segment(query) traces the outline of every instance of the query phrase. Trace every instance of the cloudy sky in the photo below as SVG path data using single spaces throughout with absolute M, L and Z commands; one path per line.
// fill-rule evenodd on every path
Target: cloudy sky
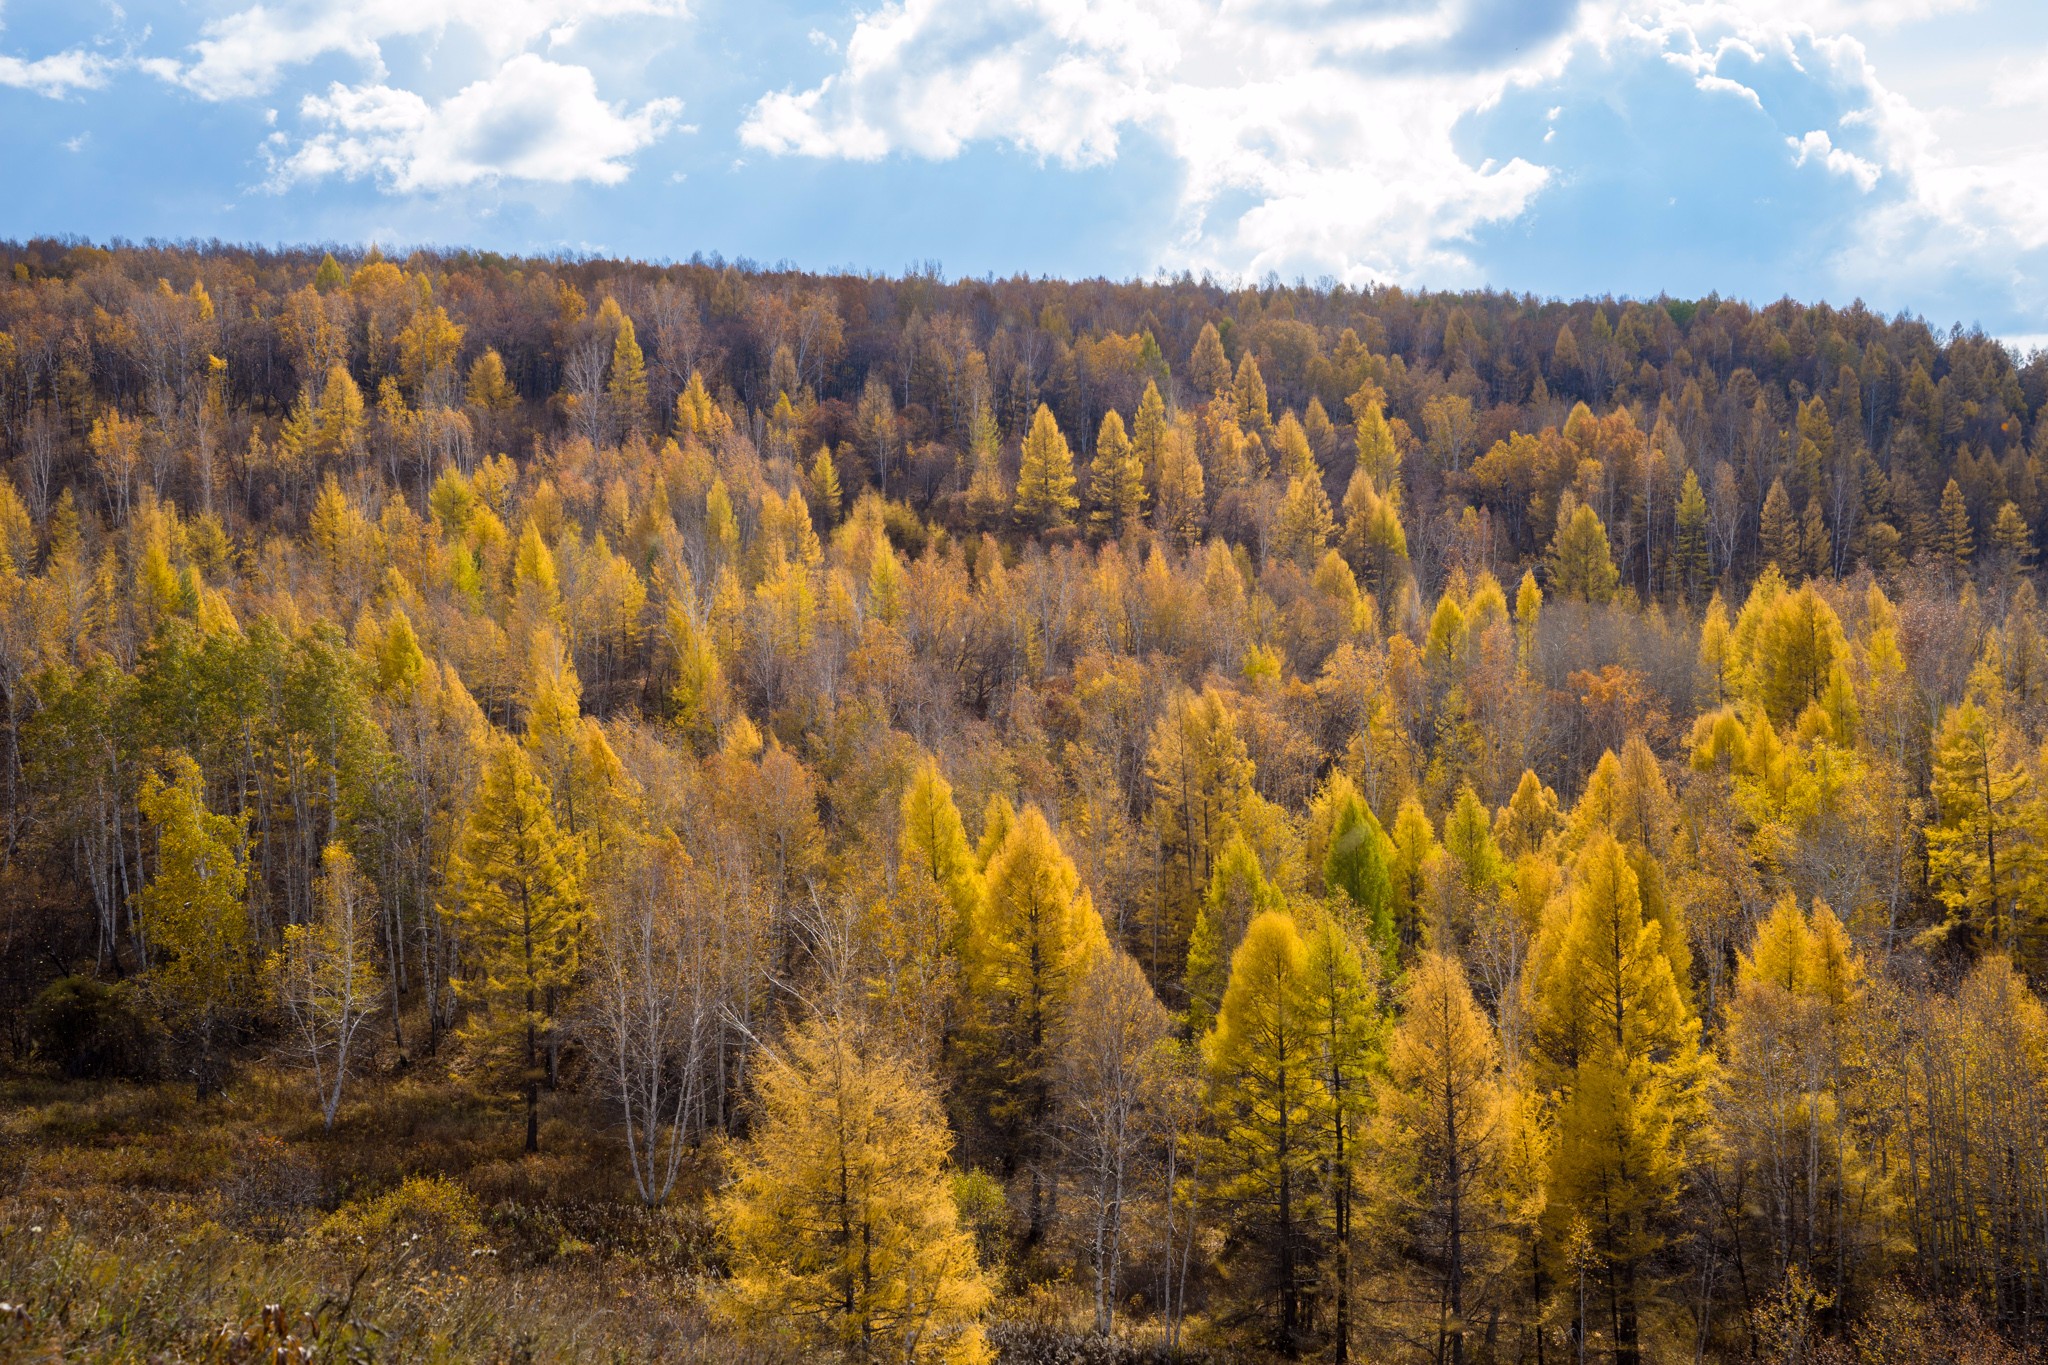
M 1533 291 L 1854 299 L 2028 341 L 2048 341 L 2048 4 L 2033 0 L 906 0 L 860 8 L 753 0 L 129 0 L 0 0 L 0 233 L 453 245 L 681 258 L 693 253 L 891 272 L 934 261 L 948 274 L 1151 275 L 1160 270 Z

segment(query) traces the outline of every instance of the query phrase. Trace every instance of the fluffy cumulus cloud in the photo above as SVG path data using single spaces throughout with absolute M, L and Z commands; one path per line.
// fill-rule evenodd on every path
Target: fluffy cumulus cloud
M 788 15 L 726 0 L 143 0 L 89 18 L 47 5 L 0 43 L 0 98 L 74 169 L 127 147 L 116 124 L 92 132 L 91 105 L 127 97 L 268 120 L 258 156 L 270 188 L 323 185 L 325 206 L 420 198 L 420 220 L 465 233 L 478 185 L 626 185 L 632 222 L 660 222 L 685 169 L 635 178 L 652 145 L 680 133 L 680 92 L 712 131 L 682 155 L 693 183 L 727 168 L 748 192 L 693 204 L 687 227 L 740 251 L 766 241 L 801 257 L 887 267 L 907 230 L 920 248 L 1000 264 L 1024 204 L 1044 206 L 1049 260 L 1066 270 L 1184 268 L 1238 278 L 1295 277 L 1569 290 L 1680 288 L 1850 298 L 2038 333 L 2048 309 L 2048 16 L 2039 0 L 867 0 L 804 0 Z M 527 197 L 571 239 L 590 234 L 588 195 Z M 293 235 L 292 197 L 271 194 L 244 222 Z M 252 188 L 243 156 L 214 156 L 223 203 Z M 944 199 L 907 228 L 895 218 L 906 195 Z M 790 211 L 829 200 L 833 215 Z
M 1851 181 L 1868 196 L 1867 209 L 1849 224 L 1830 264 L 1835 278 L 1815 286 L 1947 300 L 1975 291 L 1994 317 L 2039 316 L 2048 309 L 2048 151 L 2035 132 L 2048 120 L 2048 52 L 2015 59 L 1992 42 L 1975 42 L 1966 58 L 1929 61 L 1929 70 L 1954 69 L 1953 86 L 1915 96 L 1916 64 L 1891 43 L 1889 69 L 1872 54 L 1892 32 L 1946 17 L 1951 37 L 1960 23 L 1995 29 L 2000 15 L 1954 16 L 1980 8 L 1977 0 L 1669 0 L 1640 17 L 1617 20 L 1612 30 L 1621 40 L 1654 46 L 1697 72 L 1703 88 L 1776 58 L 1801 73 L 1806 86 L 1780 96 L 1787 105 L 1813 93 L 1837 112 L 1833 127 L 1795 129 L 1784 141 L 1796 166 Z
M 1947 124 L 1884 80 L 1865 40 L 1933 19 L 1974 23 L 1978 0 L 1267 0 L 997 0 L 896 0 L 855 20 L 839 67 L 818 82 L 764 94 L 744 118 L 742 141 L 769 154 L 875 160 L 894 154 L 946 159 L 981 141 L 1060 165 L 1111 161 L 1134 131 L 1173 157 L 1182 178 L 1162 262 L 1250 277 L 1278 273 L 1455 283 L 1484 276 L 1471 248 L 1476 233 L 1520 218 L 1587 168 L 1548 162 L 1543 142 L 1491 160 L 1467 136 L 1472 122 L 1514 94 L 1563 93 L 1575 63 L 1629 70 L 1656 63 L 1683 71 L 1704 102 L 1696 117 L 1716 118 L 1715 99 L 1736 100 L 1779 125 L 1780 157 L 1802 173 L 1833 178 L 1865 197 L 1860 223 L 1838 252 L 1839 282 L 1853 288 L 1885 258 L 1934 273 L 2042 247 L 2048 232 L 2048 152 L 2035 137 L 2000 142 Z M 2008 63 L 1993 87 L 2006 119 L 2048 114 L 2048 57 L 2038 64 Z
M 209 102 L 268 95 L 309 63 L 335 56 L 359 62 L 370 78 L 362 83 L 336 82 L 299 100 L 300 130 L 277 132 L 265 145 L 273 189 L 326 178 L 367 179 L 392 193 L 434 192 L 508 181 L 617 184 L 630 176 L 630 157 L 676 126 L 680 101 L 659 97 L 633 110 L 603 98 L 591 67 L 556 61 L 528 49 L 567 45 L 585 25 L 630 18 L 680 19 L 685 0 L 359 0 L 344 6 L 320 0 L 287 0 L 232 11 L 208 22 L 185 56 L 144 58 L 141 67 Z M 481 54 L 482 74 L 441 100 L 389 81 L 388 51 L 395 42 L 430 58 L 436 44 L 452 33 Z
M 1791 148 L 1797 165 L 1804 166 L 1811 162 L 1825 166 L 1828 170 L 1847 177 L 1867 192 L 1875 187 L 1883 173 L 1875 163 L 1850 151 L 1833 145 L 1830 135 L 1824 130 L 1811 130 L 1799 137 L 1786 139 L 1787 145 Z
M 1102 162 L 1117 153 L 1120 126 L 1143 112 L 1152 88 L 1180 63 L 1178 36 L 1151 21 L 1144 4 L 1115 0 L 1096 5 L 1060 2 L 968 5 L 941 0 L 910 0 L 861 18 L 845 47 L 845 69 L 810 90 L 770 94 L 753 110 L 742 136 L 751 145 L 777 152 L 874 160 L 898 148 L 927 157 L 951 157 L 972 141 L 999 137 L 1070 166 Z
M 372 177 L 394 192 L 441 191 L 505 179 L 555 183 L 580 181 L 617 184 L 629 175 L 628 157 L 666 133 L 680 111 L 680 101 L 659 98 L 630 113 L 600 99 L 592 73 L 584 67 L 558 64 L 524 52 L 437 105 L 412 92 L 383 85 L 331 86 L 326 94 L 305 97 L 300 111 L 306 122 L 323 130 L 296 143 L 282 133 L 272 139 L 275 181 L 279 186 L 331 176 Z
M 1184 180 L 1165 263 L 1254 274 L 1300 270 L 1358 280 L 1464 270 L 1454 243 L 1479 223 L 1515 216 L 1545 183 L 1547 171 L 1524 160 L 1475 165 L 1459 153 L 1453 135 L 1462 116 L 1563 57 L 1577 0 L 1456 0 L 1452 3 L 1343 4 L 1304 0 L 1219 5 L 1190 0 L 898 0 L 856 22 L 840 69 L 813 86 L 768 93 L 746 115 L 742 141 L 769 153 L 874 160 L 896 152 L 946 159 L 977 140 L 1001 143 L 1043 161 L 1078 167 L 1112 160 L 1133 129 L 1157 140 L 1179 164 Z
M 51 97 L 59 97 L 79 91 L 103 86 L 115 64 L 106 58 L 78 49 L 31 60 L 0 53 L 0 87 L 16 88 Z
M 74 47 L 70 49 L 31 59 L 0 52 L 0 88 L 21 90 L 50 98 L 57 99 L 105 86 L 110 75 L 121 67 L 121 62 L 101 54 Z M 0 26 L 4 26 L 4 3 L 0 3 Z
M 145 67 L 211 100 L 268 94 L 291 69 L 334 53 L 355 58 L 382 76 L 384 45 L 392 40 L 431 38 L 457 29 L 476 41 L 495 59 L 504 60 L 547 36 L 566 37 L 586 22 L 633 17 L 681 17 L 686 11 L 684 0 L 354 0 L 344 5 L 328 0 L 283 0 L 275 5 L 257 4 L 210 20 L 187 58 L 151 58 Z

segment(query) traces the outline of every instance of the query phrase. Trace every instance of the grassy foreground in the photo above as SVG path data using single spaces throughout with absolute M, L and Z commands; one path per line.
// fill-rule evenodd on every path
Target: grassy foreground
M 763 1348 L 727 1338 L 702 1309 L 713 1241 L 692 1197 L 651 1212 L 637 1204 L 599 1125 L 566 1105 L 549 1116 L 540 1157 L 521 1157 L 513 1118 L 451 1077 L 365 1082 L 328 1133 L 303 1090 L 271 1071 L 251 1067 L 224 1097 L 200 1104 L 184 1086 L 15 1079 L 0 1081 L 0 1328 L 0 1360 L 772 1360 Z

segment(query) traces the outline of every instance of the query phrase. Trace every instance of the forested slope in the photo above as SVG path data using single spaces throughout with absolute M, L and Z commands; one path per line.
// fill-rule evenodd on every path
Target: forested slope
M 1425 1360 L 1811 1358 L 1808 1344 L 1890 1361 L 2039 1345 L 2048 1304 L 2048 1013 L 2048 645 L 2032 572 L 2048 500 L 2048 359 L 1861 308 L 1149 283 L 820 276 L 747 265 L 0 243 L 0 767 L 0 1010 L 21 1076 L 124 1074 L 212 1096 L 283 1068 L 313 1130 L 338 1124 L 369 1143 L 430 1085 L 510 1154 L 590 1124 L 618 1199 L 688 1208 L 711 1232 L 675 1290 L 739 1339 L 867 1357 L 967 1360 L 1101 1330 L 1144 1348 Z M 415 1196 L 483 1239 L 469 1189 L 319 1189 L 280 1234 L 325 1247 Z

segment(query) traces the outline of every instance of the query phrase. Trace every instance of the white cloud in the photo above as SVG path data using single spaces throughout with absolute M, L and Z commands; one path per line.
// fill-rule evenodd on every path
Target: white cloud
M 2048 121 L 2048 57 L 2029 65 L 1986 54 L 2006 17 L 1995 10 L 1974 21 L 1987 38 L 1942 86 L 1943 58 L 1916 61 L 1910 25 L 1978 7 L 1976 0 L 1666 0 L 1630 28 L 1638 39 L 1713 57 L 1699 68 L 1710 75 L 1727 54 L 1782 58 L 1843 110 L 1834 133 L 1822 128 L 1786 140 L 1798 165 L 1816 161 L 1871 193 L 1881 178 L 1889 193 L 1875 196 L 1831 262 L 1836 278 L 1815 287 L 1882 288 L 1894 296 L 1947 295 L 1961 279 L 1987 281 L 1994 297 L 2003 289 L 2005 305 L 2033 317 L 2048 307 L 2047 260 L 2021 258 L 2048 250 L 2048 149 L 2033 132 Z M 1878 35 L 1901 30 L 1885 44 L 1894 69 L 1882 71 L 1872 53 Z M 1858 153 L 1840 145 L 1846 134 L 1869 148 Z M 1915 102 L 1905 87 L 1936 92 Z
M 326 94 L 305 97 L 301 117 L 326 129 L 294 145 L 286 134 L 274 134 L 269 143 L 275 187 L 336 176 L 374 179 L 391 192 L 441 191 L 501 180 L 618 183 L 629 175 L 628 158 L 674 128 L 681 102 L 657 98 L 633 112 L 603 102 L 589 68 L 555 63 L 525 52 L 438 104 L 389 85 L 331 86 Z
M 1843 175 L 1856 182 L 1866 194 L 1875 187 L 1882 175 L 1881 168 L 1870 160 L 1833 145 L 1829 134 L 1824 130 L 1812 130 L 1798 138 L 1787 138 L 1786 142 L 1793 152 L 1795 165 L 1805 166 L 1811 161 L 1824 165 L 1831 173 Z
M 187 63 L 153 58 L 145 68 L 212 100 L 261 95 L 274 88 L 285 70 L 333 53 L 354 57 L 378 78 L 384 74 L 382 44 L 394 38 L 425 38 L 456 28 L 466 29 L 494 60 L 502 61 L 551 33 L 559 43 L 588 21 L 634 17 L 680 18 L 686 11 L 688 0 L 356 0 L 346 6 L 317 0 L 283 0 L 274 6 L 260 3 L 208 22 Z
M 996 137 L 1069 165 L 1096 163 L 1115 155 L 1119 125 L 1139 113 L 1177 57 L 1177 43 L 1131 0 L 1089 5 L 1059 0 L 1025 0 L 983 5 L 943 0 L 908 0 L 863 17 L 845 46 L 845 70 L 810 90 L 766 95 L 746 121 L 742 140 L 772 152 L 872 160 L 898 148 L 935 159 L 954 156 L 969 142 Z
M 1993 102 L 2006 108 L 2048 105 L 2048 54 L 2041 54 L 2024 63 L 2005 65 L 1999 72 L 1992 86 Z
M 1978 9 L 1981 0 L 1790 0 L 1789 4 L 1775 0 L 1747 0 L 1744 8 L 1761 15 L 1790 19 L 1820 32 L 1850 28 L 1866 29 L 1887 29 Z
M 1782 130 L 1791 159 L 1852 182 L 1870 201 L 1825 287 L 1888 280 L 1887 266 L 1936 279 L 1944 269 L 2015 278 L 2014 253 L 2048 248 L 2048 144 L 2010 129 L 2048 121 L 2048 58 L 2008 62 L 1974 89 L 1979 107 L 1988 88 L 2008 129 L 2002 139 L 1947 109 L 1920 108 L 1876 68 L 1868 43 L 1884 37 L 1913 61 L 1913 25 L 1939 20 L 1946 36 L 1981 0 L 1432 0 L 1365 8 L 1303 0 L 894 0 L 856 19 L 837 70 L 813 85 L 763 94 L 743 120 L 741 142 L 771 154 L 875 161 L 895 153 L 943 160 L 986 143 L 1070 167 L 1112 163 L 1135 137 L 1171 158 L 1182 176 L 1161 263 L 1256 277 L 1266 272 L 1455 283 L 1473 278 L 1468 242 L 1479 228 L 1520 216 L 1568 167 L 1480 163 L 1455 137 L 1462 123 L 1518 89 L 1544 89 L 1578 59 L 1604 60 L 1619 69 L 1659 60 L 1684 71 L 1700 92 L 1731 96 L 1769 118 L 1785 116 L 1796 88 L 1800 123 Z M 1833 126 L 1811 127 L 1813 105 L 1835 111 Z M 1558 111 L 1552 108 L 1540 143 L 1549 158 Z M 1968 21 L 1990 31 L 2000 20 L 1996 9 Z
M 53 98 L 58 98 L 77 91 L 102 88 L 118 63 L 104 57 L 80 50 L 72 50 L 32 60 L 0 54 L 0 87 L 17 88 Z
M 542 46 L 551 54 L 578 42 L 591 26 L 606 20 L 683 17 L 689 0 L 357 0 L 345 6 L 328 0 L 277 0 L 245 6 L 206 24 L 185 61 L 159 57 L 139 63 L 144 69 L 213 102 L 269 94 L 303 65 L 335 55 L 356 60 L 368 74 L 361 82 L 338 81 L 298 101 L 305 134 L 275 133 L 265 143 L 273 188 L 332 177 L 371 178 L 389 192 L 435 191 L 504 180 L 617 184 L 630 174 L 629 157 L 675 127 L 680 102 L 656 98 L 634 111 L 603 100 L 590 66 L 550 60 L 529 49 Z M 453 30 L 475 45 L 477 78 L 442 100 L 389 82 L 387 57 L 396 42 L 425 69 L 434 69 L 438 41 Z
M 1862 248 L 1873 267 L 1908 250 L 1922 260 L 1959 263 L 1967 256 L 2002 275 L 2012 271 L 2012 253 L 2048 248 L 2048 151 L 2032 133 L 2011 138 L 2014 127 L 2038 129 L 2048 117 L 2048 90 L 2030 91 L 2021 83 L 1996 91 L 1997 113 L 1984 110 L 1981 90 L 1967 114 L 1953 118 L 1950 110 L 1920 107 L 1881 75 L 1861 41 L 1842 37 L 1833 43 L 1837 71 L 1864 95 L 1864 104 L 1841 119 L 1844 126 L 1867 131 L 1888 174 L 1905 188 L 1907 197 L 1870 221 Z M 2034 302 L 2048 305 L 2046 294 Z
M 992 142 L 1074 168 L 1115 160 L 1133 132 L 1155 139 L 1180 165 L 1184 178 L 1167 264 L 1232 273 L 1331 273 L 1355 283 L 1429 273 L 1438 278 L 1470 275 L 1458 241 L 1480 225 L 1517 215 L 1547 180 L 1546 170 L 1519 159 L 1498 166 L 1470 164 L 1453 143 L 1458 122 L 1559 61 L 1566 48 L 1558 35 L 1577 0 L 1547 0 L 1510 7 L 1531 39 L 1521 56 L 1504 62 L 1488 51 L 1484 23 L 1496 0 L 1442 0 L 1387 15 L 1340 15 L 1313 0 L 1257 5 L 1171 0 L 898 0 L 857 20 L 840 69 L 811 88 L 767 93 L 750 109 L 740 132 L 744 144 L 773 154 L 875 160 L 896 152 L 943 160 L 978 142 Z

